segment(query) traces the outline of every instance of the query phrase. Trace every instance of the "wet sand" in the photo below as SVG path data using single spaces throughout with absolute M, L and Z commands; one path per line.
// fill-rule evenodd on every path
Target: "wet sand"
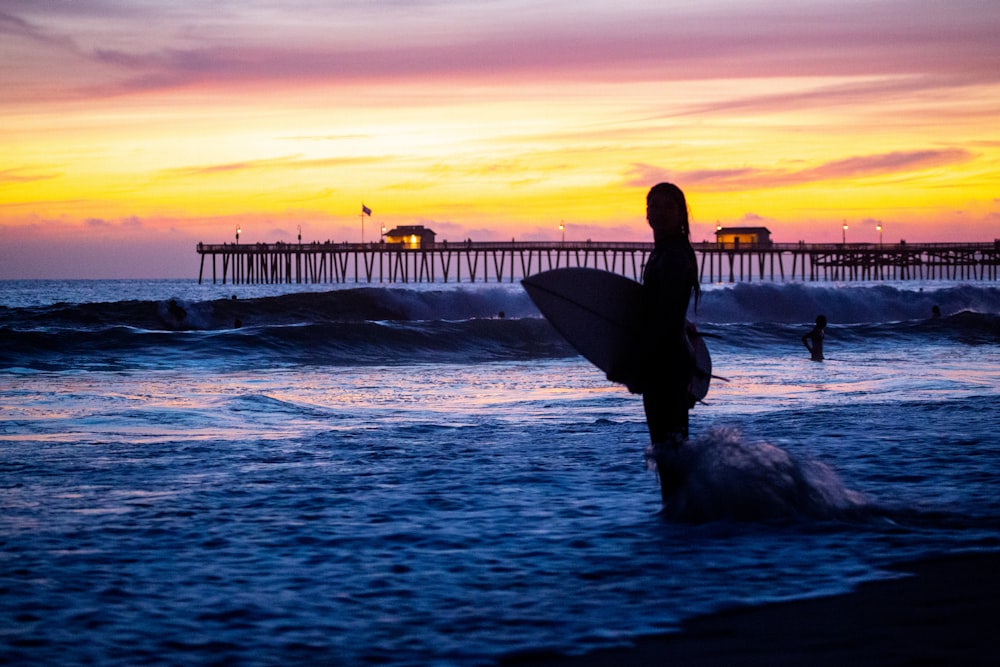
M 638 638 L 632 647 L 602 650 L 581 656 L 564 656 L 543 652 L 512 655 L 500 662 L 505 667 L 614 667 L 651 665 L 686 666 L 795 666 L 986 665 L 1000 665 L 1000 553 L 951 556 L 899 565 L 892 569 L 912 575 L 893 580 L 863 583 L 850 594 L 737 609 L 688 620 L 678 633 Z

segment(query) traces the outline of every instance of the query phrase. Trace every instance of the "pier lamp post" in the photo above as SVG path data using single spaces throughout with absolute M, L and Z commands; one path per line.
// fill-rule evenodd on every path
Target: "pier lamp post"
M 239 241 L 239 237 L 241 232 L 241 226 L 237 225 L 235 234 L 236 244 L 238 245 Z
M 876 227 L 877 230 L 879 234 L 879 242 L 880 246 L 882 245 L 883 241 L 883 227 L 881 223 L 878 223 Z
M 562 235 L 562 242 L 564 245 L 565 241 L 565 226 L 564 222 L 561 221 L 559 227 L 560 230 Z
M 845 221 L 843 225 L 843 244 L 846 245 L 846 231 L 848 230 L 848 226 Z
M 298 243 L 301 244 L 302 240 L 302 230 L 301 225 L 300 223 L 297 227 L 298 235 Z

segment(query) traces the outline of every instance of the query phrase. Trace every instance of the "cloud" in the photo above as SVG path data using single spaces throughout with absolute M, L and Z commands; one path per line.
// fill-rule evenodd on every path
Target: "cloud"
M 711 115 L 730 115 L 735 112 L 770 113 L 784 113 L 805 109 L 848 109 L 866 106 L 876 108 L 885 107 L 887 101 L 907 100 L 919 95 L 953 96 L 960 89 L 981 84 L 991 84 L 1000 81 L 1000 70 L 997 77 L 977 75 L 967 72 L 955 71 L 948 74 L 932 75 L 914 73 L 873 77 L 865 76 L 862 80 L 829 84 L 815 83 L 776 93 L 731 96 L 720 101 L 693 104 L 679 110 L 675 108 L 654 118 L 704 117 Z M 984 105 L 981 109 L 969 108 L 962 111 L 966 118 L 977 117 L 992 118 L 996 113 L 992 106 Z M 934 109 L 921 108 L 921 115 L 928 120 Z M 949 118 L 953 118 L 956 110 L 950 109 L 946 112 Z
M 67 35 L 54 34 L 41 28 L 33 23 L 6 12 L 0 12 L 0 35 L 5 35 L 9 38 L 22 38 L 42 45 L 77 52 L 76 43 Z
M 740 220 L 740 222 L 751 224 L 758 224 L 768 222 L 772 222 L 775 220 L 772 218 L 768 218 L 751 212 L 747 212 Z
M 716 191 L 758 190 L 802 185 L 822 181 L 870 178 L 880 176 L 915 172 L 965 163 L 975 158 L 975 154 L 963 149 L 954 148 L 938 150 L 899 151 L 880 154 L 852 157 L 831 161 L 816 167 L 796 170 L 747 167 L 732 169 L 682 171 L 665 169 L 646 164 L 636 164 L 629 168 L 625 181 L 629 187 L 646 187 L 650 184 L 662 181 L 676 182 L 685 188 Z
M 192 86 L 242 86 L 349 83 L 463 78 L 491 84 L 521 83 L 531 80 L 677 81 L 766 77 L 906 75 L 960 77 L 998 81 L 1000 13 L 995 3 L 971 0 L 940 3 L 879 0 L 854 5 L 811 3 L 769 10 L 753 2 L 689 3 L 636 2 L 625 12 L 614 2 L 582 2 L 574 6 L 570 21 L 564 3 L 532 3 L 530 8 L 511 0 L 494 2 L 346 3 L 289 2 L 278 6 L 249 2 L 222 5 L 180 0 L 174 3 L 125 7 L 118 3 L 87 2 L 87 13 L 69 3 L 44 3 L 44 10 L 29 3 L 19 8 L 20 16 L 0 13 L 0 31 L 24 37 L 39 46 L 67 50 L 115 73 L 100 86 L 85 84 L 79 90 L 104 95 Z M 74 77 L 65 77 L 64 85 L 76 86 Z
M 354 140 L 370 140 L 373 136 L 372 134 L 355 133 L 353 134 L 329 135 L 301 136 L 290 136 L 285 138 L 292 141 L 299 141 L 334 142 Z
M 243 172 L 260 172 L 277 170 L 300 169 L 323 169 L 346 166 L 377 163 L 387 158 L 375 156 L 367 156 L 347 158 L 333 158 L 303 159 L 298 154 L 276 158 L 207 165 L 173 168 L 160 171 L 159 176 L 167 178 L 182 178 L 208 176 L 238 173 Z
M 139 231 L 144 229 L 143 221 L 137 216 L 129 216 L 113 221 L 101 218 L 87 218 L 83 220 L 85 227 L 90 229 L 111 230 Z
M 749 168 L 681 171 L 662 168 L 647 164 L 634 164 L 629 168 L 625 183 L 630 187 L 649 187 L 653 184 L 660 182 L 673 182 L 679 184 L 684 188 L 725 189 L 731 188 L 736 189 L 743 187 L 737 184 L 755 181 L 772 172 L 757 168 Z
M 49 180 L 57 178 L 62 175 L 59 173 L 32 173 L 25 169 L 9 169 L 5 170 L 0 170 L 0 186 L 11 184 L 20 184 L 38 181 Z
M 945 150 L 899 151 L 877 155 L 853 157 L 827 163 L 816 168 L 799 172 L 799 176 L 808 181 L 866 177 L 879 175 L 923 170 L 931 168 L 960 164 L 974 159 L 975 155 L 969 151 L 962 149 L 943 149 Z

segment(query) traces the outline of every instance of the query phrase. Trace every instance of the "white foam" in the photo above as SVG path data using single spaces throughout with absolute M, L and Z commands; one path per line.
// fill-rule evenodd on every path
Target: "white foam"
M 821 462 L 798 458 L 771 443 L 747 441 L 737 429 L 716 427 L 699 438 L 687 442 L 677 449 L 657 456 L 660 473 L 676 478 L 679 483 L 664 505 L 664 514 L 672 519 L 694 522 L 725 520 L 749 521 L 779 518 L 836 518 L 865 507 L 867 503 L 862 494 L 845 488 L 834 471 Z

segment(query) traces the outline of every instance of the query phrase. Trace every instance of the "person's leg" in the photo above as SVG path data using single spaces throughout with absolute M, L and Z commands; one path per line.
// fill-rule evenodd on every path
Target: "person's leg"
M 682 441 L 687 439 L 689 422 L 686 388 L 675 387 L 648 391 L 643 394 L 643 403 L 651 442 L 658 443 L 677 440 Z
M 660 483 L 663 502 L 665 506 L 683 482 L 682 470 L 676 463 L 677 450 L 688 437 L 688 413 L 686 391 L 675 389 L 643 393 L 643 401 L 651 442 L 646 451 L 647 464 L 656 469 Z

